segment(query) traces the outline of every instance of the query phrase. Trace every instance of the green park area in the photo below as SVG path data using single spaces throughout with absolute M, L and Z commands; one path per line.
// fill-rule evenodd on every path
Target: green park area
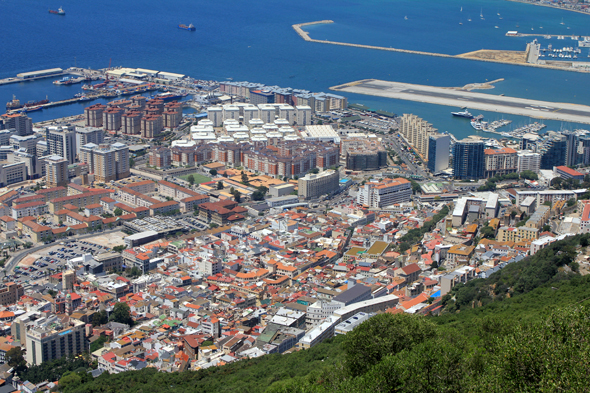
M 189 181 L 189 176 L 193 175 L 192 176 L 194 177 L 194 184 L 200 184 L 202 183 L 211 181 L 211 178 L 208 177 L 200 174 L 194 173 L 194 174 L 190 174 L 179 176 L 178 177 L 186 181 Z

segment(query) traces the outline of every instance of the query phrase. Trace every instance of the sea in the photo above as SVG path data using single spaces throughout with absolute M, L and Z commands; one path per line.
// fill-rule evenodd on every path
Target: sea
M 513 30 L 529 33 L 590 36 L 590 15 L 502 0 L 356 0 L 302 0 L 295 2 L 275 0 L 221 0 L 217 1 L 185 0 L 158 1 L 154 0 L 104 0 L 99 3 L 69 0 L 0 0 L 0 21 L 3 53 L 0 58 L 0 78 L 13 77 L 18 73 L 57 67 L 65 68 L 75 66 L 97 69 L 112 66 L 135 67 L 185 74 L 198 79 L 223 81 L 228 80 L 258 82 L 270 85 L 328 92 L 329 87 L 360 79 L 371 78 L 437 86 L 454 87 L 504 78 L 492 89 L 478 91 L 490 94 L 584 104 L 590 104 L 590 74 L 408 54 L 307 42 L 300 38 L 292 28 L 292 24 L 329 19 L 335 23 L 305 27 L 312 38 L 441 53 L 458 54 L 481 49 L 523 50 L 531 38 L 506 36 L 506 32 Z M 475 133 L 467 120 L 452 117 L 450 113 L 460 108 L 345 93 L 350 102 L 398 114 L 413 113 L 427 120 L 441 131 L 448 131 L 460 139 Z M 48 98 L 52 101 L 70 98 L 81 91 L 81 84 L 65 86 L 52 84 L 54 77 L 43 80 L 0 86 L 0 101 L 2 105 L 14 96 L 24 102 Z M 29 113 L 34 122 L 79 114 L 88 103 L 80 103 Z M 514 120 L 511 125 L 499 130 L 509 130 L 538 120 L 525 117 L 473 110 L 474 115 L 481 113 L 490 121 L 503 118 Z M 548 130 L 590 128 L 590 125 L 551 121 L 545 121 Z M 543 48 L 550 44 L 557 48 L 576 46 L 577 42 L 567 37 L 563 40 L 539 38 Z M 176 28 L 180 23 L 196 25 L 196 31 L 192 32 Z M 65 16 L 51 14 L 47 11 L 63 6 Z M 587 47 L 580 56 L 589 56 Z

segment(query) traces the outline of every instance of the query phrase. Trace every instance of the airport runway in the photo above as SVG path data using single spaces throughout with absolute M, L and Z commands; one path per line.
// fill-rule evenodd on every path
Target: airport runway
M 384 97 L 449 106 L 458 108 L 465 107 L 473 109 L 532 117 L 534 118 L 590 124 L 590 106 L 567 103 L 557 103 L 471 92 L 431 86 L 385 81 L 373 79 L 368 79 L 331 87 L 331 90 Z

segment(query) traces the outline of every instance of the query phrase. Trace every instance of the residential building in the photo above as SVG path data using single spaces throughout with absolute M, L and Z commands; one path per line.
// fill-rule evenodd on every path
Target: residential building
M 69 180 L 68 177 L 68 160 L 58 155 L 51 155 L 45 159 L 46 171 L 46 179 L 48 187 L 63 187 L 67 186 Z
M 125 178 L 129 176 L 130 172 L 129 163 L 129 146 L 118 142 L 113 144 L 104 144 L 96 145 L 91 143 L 83 146 L 81 149 L 80 161 L 88 163 L 91 173 L 95 174 L 95 181 L 104 183 Z
M 538 173 L 540 169 L 541 159 L 541 154 L 534 152 L 524 150 L 518 152 L 517 155 L 518 159 L 517 170 L 519 173 L 525 171 L 531 171 L 535 173 Z
M 499 175 L 503 175 L 516 172 L 518 168 L 518 154 L 516 150 L 506 147 L 499 149 L 484 149 L 485 161 L 484 178 L 490 178 Z
M 26 345 L 27 349 L 26 358 L 28 364 L 33 365 L 39 365 L 44 362 L 60 358 L 64 356 L 80 354 L 88 349 L 86 342 L 84 329 L 86 324 L 79 320 L 68 318 L 68 322 L 62 322 L 56 315 L 38 319 L 32 327 L 26 332 Z
M 422 157 L 426 158 L 428 154 L 429 149 L 428 147 L 431 135 L 436 135 L 438 130 L 425 120 L 413 114 L 403 114 L 401 121 L 400 133 L 416 150 Z
M 322 195 L 330 194 L 338 190 L 339 190 L 339 172 L 331 169 L 314 174 L 309 173 L 305 176 L 298 179 L 298 195 L 306 199 L 312 199 L 317 198 Z
M 25 162 L 11 163 L 0 163 L 0 187 L 4 187 L 13 184 L 25 181 L 27 178 L 27 167 Z
M 98 145 L 102 144 L 104 141 L 104 130 L 99 127 L 75 127 L 76 139 L 76 143 L 78 153 L 81 147 L 90 143 Z
M 60 156 L 66 159 L 70 165 L 75 162 L 77 153 L 76 146 L 76 131 L 74 126 L 68 125 L 64 126 L 53 126 L 45 128 L 46 138 L 48 146 L 48 154 Z
M 357 203 L 372 208 L 379 208 L 405 202 L 409 202 L 411 200 L 412 188 L 410 181 L 402 178 L 391 179 L 387 178 L 379 182 L 368 182 L 360 188 L 357 197 Z
M 485 160 L 484 155 L 484 145 L 483 141 L 471 139 L 467 138 L 456 142 L 453 151 L 453 171 L 455 179 L 462 180 L 477 180 L 484 177 L 484 170 Z
M 5 114 L 0 116 L 0 129 L 14 129 L 17 135 L 22 136 L 32 135 L 33 133 L 32 119 L 24 113 L 18 113 L 16 114 Z
M 24 294 L 24 290 L 23 285 L 11 282 L 4 284 L 0 284 L 0 305 L 5 306 L 11 305 L 16 303 Z
M 554 167 L 554 171 L 555 175 L 556 175 L 563 179 L 573 179 L 580 182 L 584 180 L 584 174 L 581 173 L 566 166 L 557 166 L 559 167 Z
M 433 174 L 441 172 L 449 167 L 450 151 L 450 136 L 445 134 L 436 134 L 432 135 L 429 135 L 428 152 L 428 157 L 427 155 L 428 162 L 427 166 L 429 171 Z
M 504 226 L 499 228 L 496 238 L 498 242 L 531 242 L 537 239 L 539 231 L 537 228 L 532 228 L 527 226 L 515 227 L 508 227 Z

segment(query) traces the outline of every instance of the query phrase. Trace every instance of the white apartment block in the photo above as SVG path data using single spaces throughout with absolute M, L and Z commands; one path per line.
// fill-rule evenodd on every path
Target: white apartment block
M 410 181 L 402 178 L 395 179 L 385 179 L 381 182 L 369 182 L 360 188 L 357 197 L 357 203 L 367 206 L 370 208 L 379 208 L 405 202 L 409 202 L 411 200 L 412 188 Z
M 519 173 L 528 170 L 537 173 L 540 171 L 541 156 L 540 154 L 524 150 L 526 151 L 518 151 L 518 157 L 517 170 Z

